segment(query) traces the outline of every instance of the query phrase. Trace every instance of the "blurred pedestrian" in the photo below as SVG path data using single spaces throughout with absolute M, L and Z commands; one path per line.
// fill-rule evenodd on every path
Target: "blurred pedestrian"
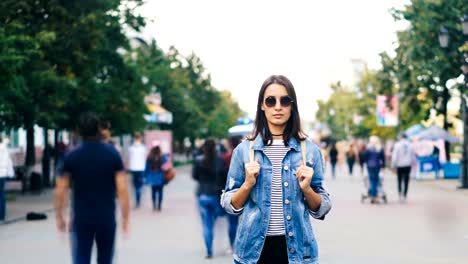
M 147 161 L 147 147 L 143 144 L 141 135 L 138 131 L 134 133 L 133 141 L 132 145 L 129 147 L 127 155 L 127 168 L 132 176 L 132 181 L 134 189 L 135 199 L 135 207 L 138 208 L 140 207 L 141 196 L 144 179 L 144 173 Z
M 111 136 L 111 123 L 107 120 L 101 120 L 99 124 L 100 136 L 101 139 L 103 143 L 111 144 L 112 137 Z
M 60 170 L 61 172 L 61 168 L 63 165 L 63 161 L 65 156 L 68 152 L 69 150 L 69 146 L 67 146 L 63 140 L 62 136 L 60 136 L 60 137 L 55 148 L 55 165 L 54 163 L 56 176 Z
M 440 150 L 438 146 L 436 145 L 434 145 L 432 154 L 431 155 L 435 160 L 435 164 L 436 168 L 435 169 L 436 173 L 436 177 L 438 177 L 440 168 L 441 168 L 440 161 Z
M 97 263 L 102 264 L 112 263 L 116 229 L 115 202 L 116 196 L 120 204 L 122 227 L 124 234 L 128 233 L 129 217 L 129 201 L 126 176 L 121 158 L 114 148 L 100 141 L 99 134 L 99 121 L 97 115 L 90 113 L 85 113 L 80 116 L 78 123 L 78 128 L 83 141 L 78 147 L 66 155 L 60 176 L 56 179 L 55 204 L 57 227 L 59 231 L 64 232 L 68 229 L 64 213 L 68 200 L 68 192 L 71 187 L 72 206 L 71 210 L 70 227 L 72 239 L 72 258 L 74 264 L 90 263 L 92 248 L 95 240 L 97 247 Z
M 228 150 L 222 157 L 224 161 L 224 166 L 223 177 L 221 181 L 221 186 L 220 190 L 223 190 L 227 181 L 227 176 L 229 169 L 234 149 L 241 143 L 242 137 L 240 136 L 234 136 L 229 138 L 228 145 Z M 228 230 L 230 245 L 232 251 L 234 249 L 234 245 L 238 224 L 239 216 L 237 215 L 227 214 L 228 220 Z
M 398 182 L 398 189 L 400 203 L 406 201 L 408 189 L 411 168 L 412 164 L 416 162 L 416 156 L 410 142 L 407 138 L 406 134 L 402 133 L 400 136 L 400 140 L 396 143 L 393 150 L 392 155 L 391 167 L 395 169 L 397 174 Z
M 100 135 L 102 142 L 103 142 L 110 145 L 116 149 L 120 156 L 121 155 L 122 157 L 122 150 L 118 143 L 112 138 L 111 125 L 110 121 L 106 120 L 101 120 L 100 125 Z
M 333 142 L 330 147 L 329 152 L 330 163 L 331 163 L 332 176 L 335 180 L 336 176 L 336 167 L 338 160 L 338 151 L 336 147 L 336 144 Z
M 218 154 L 216 150 L 216 142 L 212 139 L 207 139 L 202 148 L 202 155 L 196 157 L 192 172 L 192 176 L 198 183 L 196 194 L 197 194 L 198 202 L 203 228 L 203 235 L 207 253 L 205 258 L 212 258 L 213 254 L 213 229 L 216 218 L 221 214 L 220 199 L 221 192 L 220 183 L 222 180 L 222 175 L 224 168 L 224 162 Z
M 7 147 L 7 139 L 0 136 L 0 221 L 4 221 L 6 216 L 6 200 L 5 185 L 7 178 L 14 178 L 15 174 L 12 161 Z
M 163 198 L 164 176 L 163 165 L 168 161 L 167 157 L 163 155 L 160 146 L 156 145 L 157 146 L 152 147 L 149 153 L 146 161 L 146 165 L 144 175 L 146 182 L 151 188 L 151 195 L 152 199 L 153 211 L 161 211 Z M 155 197 L 158 196 L 158 199 Z
M 379 138 L 376 136 L 370 136 L 369 143 L 365 153 L 365 162 L 367 166 L 368 172 L 369 182 L 370 184 L 369 195 L 371 199 L 371 203 L 377 203 L 379 202 L 377 198 L 379 189 L 380 179 L 380 170 L 385 167 L 385 160 L 384 151 Z
M 244 214 L 239 219 L 238 235 L 234 246 L 234 263 L 318 263 L 318 251 L 309 217 L 323 219 L 332 207 L 329 196 L 322 186 L 323 178 L 323 162 L 319 148 L 308 139 L 301 129 L 296 96 L 294 88 L 290 81 L 282 75 L 273 75 L 266 79 L 259 92 L 253 136 L 240 144 L 235 150 L 231 162 L 226 187 L 221 199 L 224 209 L 231 214 Z
M 122 149 L 120 145 L 116 140 L 111 138 L 108 143 L 116 149 L 118 153 L 122 156 Z
M 350 176 L 354 175 L 353 174 L 353 169 L 356 159 L 356 151 L 353 143 L 351 143 L 348 150 L 347 149 L 346 155 L 346 159 L 349 171 Z
M 359 146 L 358 155 L 359 163 L 361 170 L 361 174 L 364 178 L 365 172 L 365 156 L 366 148 L 365 144 L 363 144 Z

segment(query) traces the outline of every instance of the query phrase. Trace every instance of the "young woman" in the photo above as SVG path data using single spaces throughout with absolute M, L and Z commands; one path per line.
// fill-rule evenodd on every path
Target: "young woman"
M 222 188 L 220 183 L 223 178 L 223 172 L 225 171 L 224 162 L 217 152 L 215 140 L 209 139 L 205 141 L 202 149 L 203 154 L 195 158 L 192 174 L 192 177 L 198 182 L 197 191 L 197 195 L 203 230 L 203 234 L 207 253 L 205 257 L 208 258 L 212 258 L 213 254 L 213 229 L 216 218 L 221 214 L 222 208 L 220 207 L 219 198 L 223 188 Z
M 322 220 L 332 207 L 329 196 L 322 186 L 323 176 L 323 163 L 320 149 L 306 138 L 300 127 L 300 120 L 294 87 L 286 77 L 279 75 L 273 75 L 266 79 L 259 92 L 254 132 L 252 138 L 241 143 L 234 151 L 224 192 L 221 198 L 221 204 L 229 214 L 241 214 L 234 250 L 234 263 L 318 263 L 318 249 L 310 221 L 310 217 Z
M 168 161 L 167 160 L 166 156 L 163 155 L 159 146 L 155 146 L 151 148 L 151 149 L 148 155 L 144 174 L 146 179 L 146 183 L 151 186 L 153 207 L 153 211 L 161 211 L 162 202 L 163 198 L 164 176 L 164 172 L 162 168 L 163 164 Z M 156 196 L 158 196 L 157 203 L 156 200 Z

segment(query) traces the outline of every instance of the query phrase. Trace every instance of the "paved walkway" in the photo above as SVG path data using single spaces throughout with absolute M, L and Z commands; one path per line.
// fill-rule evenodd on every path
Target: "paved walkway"
M 337 180 L 326 179 L 328 190 L 332 194 L 333 208 L 325 221 L 312 221 L 319 245 L 322 264 L 384 263 L 393 264 L 419 263 L 462 264 L 468 259 L 468 191 L 454 189 L 458 184 L 454 181 L 411 181 L 410 186 L 409 202 L 402 204 L 397 201 L 394 175 L 386 175 L 384 186 L 389 198 L 389 204 L 372 205 L 368 203 L 361 204 L 360 195 L 363 190 L 362 180 L 356 174 L 351 177 L 345 173 L 344 169 L 339 171 Z M 145 198 L 142 208 L 132 211 L 130 237 L 126 239 L 118 235 L 116 250 L 116 263 L 232 263 L 231 256 L 227 253 L 228 245 L 227 231 L 225 218 L 216 223 L 214 250 L 214 259 L 205 261 L 201 226 L 194 195 L 195 185 L 190 176 L 190 165 L 177 168 L 177 178 L 165 188 L 165 199 L 162 212 L 156 213 L 151 210 L 149 192 L 145 192 Z M 20 221 L 0 226 L 0 263 L 14 264 L 19 263 L 70 263 L 68 237 L 55 232 L 54 213 L 48 212 L 49 219 L 45 221 L 33 222 Z M 51 191 L 39 196 L 18 197 L 17 201 L 11 203 L 8 210 L 29 205 L 51 207 Z
M 21 194 L 20 192 L 11 192 L 7 193 L 7 212 L 5 221 L 2 223 L 0 223 L 0 226 L 3 225 L 11 224 L 16 222 L 25 220 L 27 212 L 53 212 L 53 206 L 52 202 L 53 198 L 53 193 L 52 189 L 47 189 L 39 193 L 33 194 L 29 193 L 25 194 Z

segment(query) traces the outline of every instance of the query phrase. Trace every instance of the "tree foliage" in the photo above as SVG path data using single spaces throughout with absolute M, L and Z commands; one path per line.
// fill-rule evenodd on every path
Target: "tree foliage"
M 410 98 L 407 102 L 417 109 L 427 109 L 427 104 L 430 100 L 431 108 L 447 117 L 447 104 L 450 98 L 449 88 L 446 81 L 458 77 L 461 73 L 460 68 L 462 55 L 459 49 L 464 43 L 460 19 L 468 10 L 467 2 L 462 0 L 452 0 L 448 1 L 436 0 L 429 1 L 419 0 L 412 0 L 410 4 L 401 10 L 393 10 L 393 15 L 396 20 L 402 20 L 408 22 L 408 28 L 398 33 L 398 41 L 399 45 L 396 50 L 395 65 L 395 76 L 402 95 Z M 449 30 L 450 38 L 449 46 L 445 49 L 441 48 L 438 39 L 438 32 L 443 25 Z M 445 118 L 444 127 L 448 128 L 447 118 Z M 462 86 L 458 85 L 455 89 Z
M 210 77 L 203 65 L 200 58 L 194 54 L 184 57 L 175 47 L 171 47 L 166 54 L 159 47 L 154 39 L 149 43 L 139 38 L 137 48 L 127 58 L 137 66 L 140 75 L 145 79 L 145 84 L 150 90 L 161 94 L 162 106 L 173 114 L 173 124 L 160 126 L 164 129 L 171 129 L 177 142 L 182 144 L 185 138 L 189 138 L 192 142 L 197 138 L 217 137 L 221 138 L 226 136 L 228 128 L 234 125 L 238 119 L 243 113 L 228 91 L 219 91 L 212 86 Z
M 321 112 L 316 116 L 320 121 L 325 122 L 332 128 L 332 133 L 339 138 L 354 137 L 367 137 L 372 134 L 378 135 L 384 138 L 393 138 L 398 130 L 403 130 L 410 126 L 421 122 L 429 116 L 429 112 L 432 108 L 442 115 L 447 116 L 447 104 L 451 96 L 449 89 L 460 89 L 460 92 L 468 93 L 462 90 L 462 86 L 457 84 L 452 87 L 447 87 L 447 81 L 458 77 L 461 73 L 460 69 L 462 56 L 463 36 L 461 29 L 460 17 L 468 12 L 468 5 L 462 0 L 452 0 L 448 1 L 436 0 L 427 1 L 423 0 L 413 0 L 401 10 L 395 10 L 390 11 L 396 20 L 408 22 L 408 27 L 397 33 L 398 39 L 398 46 L 395 50 L 396 56 L 392 58 L 386 53 L 381 53 L 381 66 L 379 70 L 365 72 L 358 85 L 358 91 L 338 90 L 332 87 L 333 92 L 328 101 L 320 102 Z M 375 105 L 377 95 L 397 95 L 399 99 L 399 116 L 400 126 L 396 128 L 384 128 L 376 126 Z M 447 27 L 450 33 L 450 42 L 447 49 L 441 49 L 438 40 L 438 33 L 441 26 Z M 362 116 L 362 120 L 349 128 L 347 132 L 343 130 L 349 126 L 349 120 L 352 115 Z M 331 118 L 327 113 L 329 108 L 338 109 L 346 108 L 346 111 L 335 111 L 335 117 Z M 444 126 L 446 129 L 449 125 L 446 120 Z
M 27 130 L 27 165 L 34 165 L 34 126 L 38 125 L 48 129 L 73 130 L 78 115 L 85 111 L 94 111 L 110 122 L 115 135 L 123 134 L 144 129 L 148 126 L 143 114 L 149 112 L 143 98 L 150 93 L 157 92 L 163 97 L 162 106 L 173 113 L 174 121 L 172 125 L 161 125 L 160 128 L 173 130 L 175 138 L 182 143 L 186 137 L 192 139 L 211 136 L 222 137 L 242 113 L 230 95 L 219 91 L 212 86 L 211 79 L 200 58 L 194 54 L 184 57 L 173 46 L 166 54 L 158 47 L 155 40 L 147 42 L 137 38 L 129 38 L 126 33 L 137 35 L 145 25 L 145 19 L 134 11 L 143 4 L 143 0 L 106 0 L 84 1 L 40 0 L 4 0 L 0 4 L 0 130 L 22 128 Z M 131 40 L 137 44 L 131 46 Z
M 27 142 L 26 165 L 34 165 L 34 124 L 47 128 L 64 129 L 74 129 L 77 115 L 82 112 L 91 110 L 99 113 L 105 118 L 111 120 L 116 126 L 116 131 L 129 131 L 143 124 L 142 111 L 144 105 L 141 99 L 143 95 L 135 72 L 124 63 L 119 50 L 129 47 L 123 29 L 124 25 L 138 31 L 144 24 L 143 19 L 130 12 L 130 3 L 134 8 L 143 2 L 139 0 L 126 1 L 124 6 L 119 0 L 77 1 L 5 0 L 0 3 L 0 73 L 2 77 L 0 97 L 0 122 L 4 129 L 24 127 L 27 132 Z

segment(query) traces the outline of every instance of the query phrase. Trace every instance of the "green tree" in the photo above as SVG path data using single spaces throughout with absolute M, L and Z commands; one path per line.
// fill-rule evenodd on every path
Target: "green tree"
M 9 128 L 24 127 L 27 132 L 27 148 L 25 165 L 29 167 L 35 163 L 34 150 L 34 124 L 47 128 L 74 129 L 77 114 L 90 109 L 99 113 L 116 124 L 116 131 L 127 132 L 143 124 L 143 102 L 144 88 L 134 70 L 124 63 L 121 51 L 128 49 L 128 41 L 124 33 L 124 28 L 139 31 L 144 24 L 143 18 L 133 13 L 133 9 L 142 4 L 141 0 L 122 1 L 118 0 L 78 1 L 41 1 L 25 0 L 21 1 L 5 0 L 0 3 L 0 19 L 1 71 L 3 80 L 0 96 L 0 123 Z
M 319 109 L 316 115 L 317 119 L 318 120 L 327 124 L 332 132 L 331 136 L 335 139 L 347 139 L 352 136 L 352 132 L 355 128 L 353 125 L 353 117 L 357 109 L 354 107 L 357 102 L 356 94 L 351 91 L 349 87 L 345 87 L 339 82 L 331 85 L 332 94 L 327 101 L 318 101 Z
M 356 105 L 358 115 L 362 117 L 362 121 L 358 124 L 355 125 L 355 132 L 354 136 L 358 138 L 367 138 L 372 135 L 376 135 L 383 139 L 388 139 L 395 138 L 397 129 L 396 127 L 383 127 L 377 125 L 376 108 L 377 108 L 376 99 L 378 95 L 385 95 L 390 96 L 395 95 L 395 90 L 390 77 L 391 75 L 387 67 L 384 67 L 380 70 L 369 70 L 363 73 L 359 82 L 358 86 L 360 97 Z M 385 64 L 386 56 L 382 53 L 382 63 Z
M 66 95 L 66 91 L 59 88 L 71 85 L 65 78 L 58 75 L 50 62 L 46 60 L 47 55 L 42 48 L 50 45 L 55 39 L 55 34 L 51 32 L 39 31 L 34 35 L 30 32 L 31 28 L 21 21 L 11 21 L 7 15 L 2 14 L 2 18 L 9 23 L 4 23 L 0 30 L 0 74 L 2 79 L 0 97 L 0 121 L 5 129 L 24 127 L 27 133 L 27 152 L 25 164 L 30 167 L 35 163 L 34 148 L 34 124 L 46 124 L 62 116 L 61 111 L 65 105 L 58 99 Z
M 228 92 L 224 91 L 220 92 L 212 86 L 210 78 L 203 66 L 200 58 L 193 54 L 187 57 L 182 56 L 174 46 L 165 54 L 158 46 L 155 40 L 147 41 L 140 39 L 136 39 L 137 47 L 132 53 L 127 56 L 129 61 L 133 63 L 145 80 L 145 84 L 151 91 L 161 93 L 162 106 L 173 114 L 173 121 L 172 125 L 162 124 L 158 126 L 162 129 L 169 129 L 173 131 L 173 135 L 177 145 L 181 146 L 187 137 L 193 143 L 197 138 L 216 137 L 225 137 L 228 128 L 236 123 L 236 119 L 242 115 L 240 108 Z
M 419 89 L 424 89 L 432 100 L 431 108 L 444 116 L 444 129 L 449 129 L 449 124 L 447 114 L 447 107 L 450 97 L 449 87 L 447 87 L 447 81 L 460 75 L 460 69 L 461 48 L 464 42 L 461 32 L 461 27 L 460 18 L 468 12 L 468 7 L 465 0 L 452 0 L 448 1 L 436 0 L 431 1 L 417 0 L 412 0 L 411 3 L 401 10 L 393 10 L 394 19 L 409 21 L 409 27 L 398 35 L 400 47 L 397 51 L 398 54 L 397 59 L 402 59 L 411 71 L 412 79 L 418 83 L 412 88 Z M 439 30 L 443 26 L 448 29 L 450 36 L 450 42 L 448 47 L 444 49 L 441 48 L 437 37 Z M 446 141 L 446 149 L 449 149 L 449 145 Z M 450 159 L 449 151 L 446 158 Z M 414 90 L 408 93 L 414 95 Z M 460 90 L 463 94 L 467 91 Z
M 220 102 L 218 102 L 213 111 L 211 111 L 208 117 L 208 134 L 216 138 L 223 138 L 227 136 L 228 129 L 236 124 L 239 117 L 245 116 L 245 114 L 240 108 L 238 104 L 232 97 L 231 93 L 228 91 L 220 91 Z

